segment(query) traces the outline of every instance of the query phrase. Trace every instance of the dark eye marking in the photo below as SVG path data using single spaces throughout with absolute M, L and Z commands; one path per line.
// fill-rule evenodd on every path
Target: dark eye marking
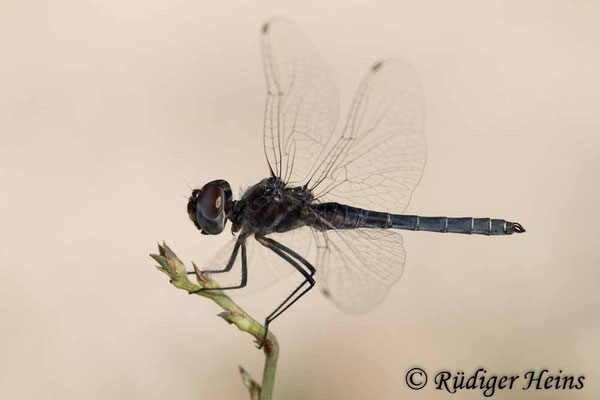
M 223 210 L 223 201 L 222 199 L 224 194 L 222 189 L 217 186 L 207 187 L 202 196 L 199 205 L 200 210 L 205 217 L 213 220 L 217 218 Z

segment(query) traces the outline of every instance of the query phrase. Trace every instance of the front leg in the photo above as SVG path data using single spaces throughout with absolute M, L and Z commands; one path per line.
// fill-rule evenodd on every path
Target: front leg
M 240 247 L 245 241 L 245 236 L 240 235 L 236 241 L 234 248 L 226 266 L 222 269 L 218 270 L 203 270 L 202 273 L 222 273 L 227 272 L 231 270 L 235 262 Z M 188 271 L 187 274 L 190 275 L 195 274 L 195 271 Z
M 234 264 L 238 254 L 240 247 L 242 251 L 242 262 L 241 271 L 242 275 L 240 284 L 231 286 L 224 287 L 210 288 L 203 288 L 193 291 L 187 293 L 192 294 L 197 293 L 201 291 L 220 290 L 226 290 L 242 288 L 246 286 L 247 282 L 247 255 L 245 239 L 245 235 L 240 235 L 237 240 L 229 260 L 226 266 L 223 270 L 212 270 L 202 271 L 202 273 L 225 272 L 230 271 Z

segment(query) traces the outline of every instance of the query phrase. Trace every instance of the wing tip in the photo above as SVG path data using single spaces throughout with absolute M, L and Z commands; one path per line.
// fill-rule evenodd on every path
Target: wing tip
M 263 24 L 261 28 L 261 34 L 267 34 L 269 32 L 270 26 L 270 22 L 267 22 Z
M 384 63 L 384 61 L 383 60 L 375 62 L 371 68 L 371 71 L 374 72 L 375 72 L 379 71 L 382 67 Z
M 376 72 L 380 71 L 383 67 L 385 65 L 393 65 L 398 63 L 403 60 L 402 59 L 394 58 L 385 58 L 387 59 L 383 59 L 379 60 L 372 65 L 371 70 L 372 72 Z

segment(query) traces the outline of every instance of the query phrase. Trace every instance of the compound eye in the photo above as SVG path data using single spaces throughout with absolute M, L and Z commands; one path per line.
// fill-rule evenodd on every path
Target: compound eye
M 199 202 L 198 206 L 201 212 L 207 219 L 214 220 L 218 218 L 223 211 L 224 207 L 224 192 L 221 187 L 217 186 L 211 186 L 206 188 L 202 194 L 202 197 Z

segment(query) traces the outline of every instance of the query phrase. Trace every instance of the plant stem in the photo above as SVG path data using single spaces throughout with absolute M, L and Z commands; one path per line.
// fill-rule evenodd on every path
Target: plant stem
M 184 264 L 180 260 L 165 243 L 159 246 L 159 255 L 151 254 L 152 258 L 159 263 L 158 269 L 169 276 L 173 286 L 212 300 L 224 310 L 218 315 L 230 324 L 234 324 L 241 330 L 254 336 L 256 343 L 262 343 L 265 332 L 264 327 L 249 315 L 221 290 L 216 282 L 205 275 L 193 263 L 197 284 L 188 279 L 188 274 Z M 243 383 L 249 391 L 252 400 L 271 400 L 274 384 L 279 350 L 279 346 L 276 337 L 269 331 L 264 345 L 265 359 L 262 386 L 255 382 L 241 366 L 239 368 Z M 212 288 L 208 291 L 197 291 L 203 288 Z

